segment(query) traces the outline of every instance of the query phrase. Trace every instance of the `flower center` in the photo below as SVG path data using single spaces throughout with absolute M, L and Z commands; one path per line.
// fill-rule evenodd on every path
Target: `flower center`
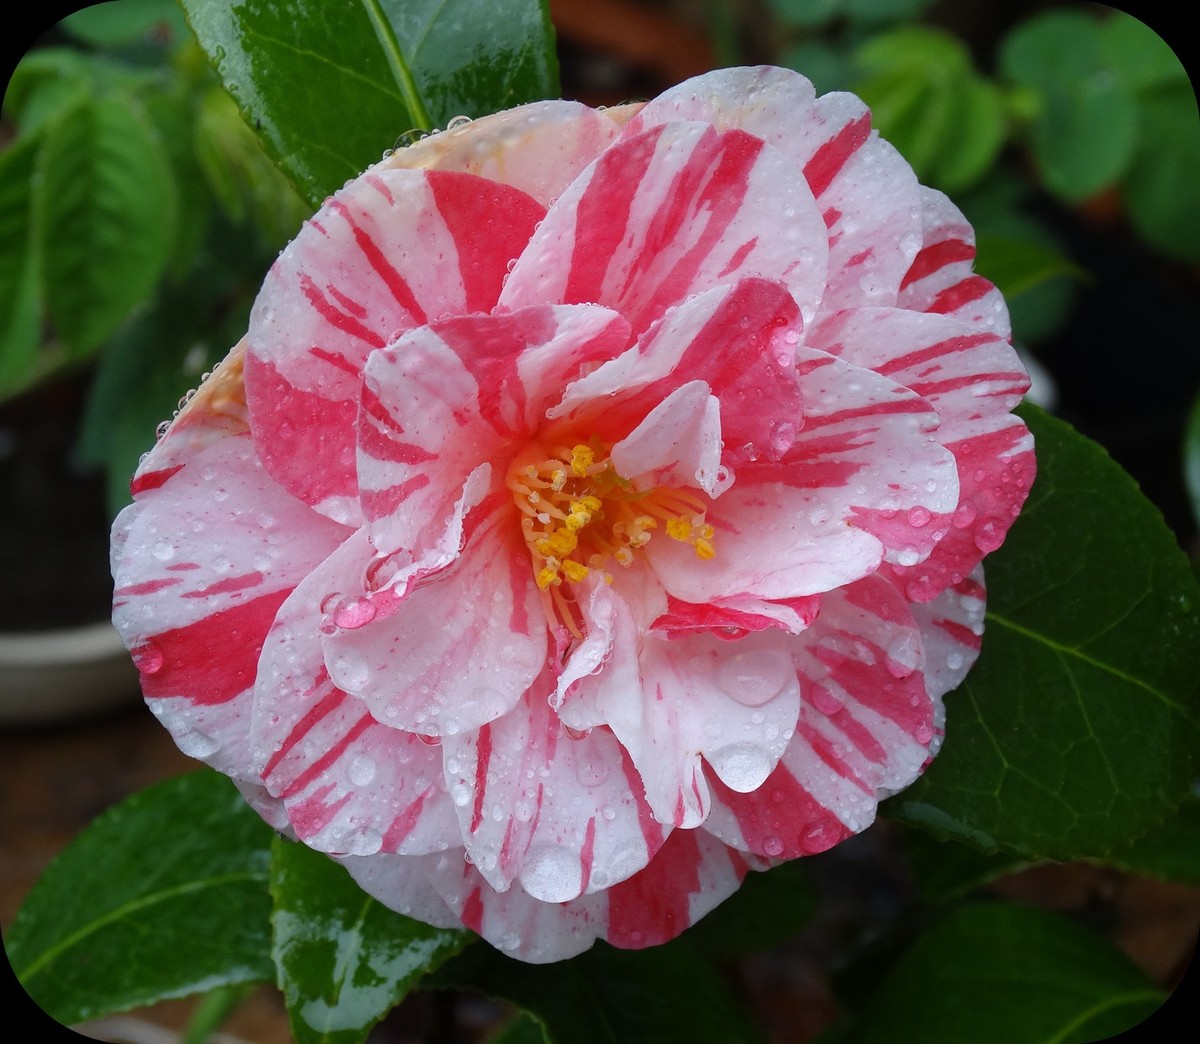
M 506 481 L 521 515 L 521 529 L 530 554 L 537 585 L 548 600 L 549 615 L 560 619 L 579 637 L 575 616 L 560 590 L 564 584 L 578 584 L 595 570 L 608 584 L 613 582 L 612 566 L 630 568 L 638 553 L 661 528 L 670 539 L 690 544 L 702 561 L 715 557 L 714 528 L 705 521 L 706 503 L 692 491 L 663 487 L 640 491 L 618 474 L 608 455 L 609 449 L 594 439 L 589 443 L 548 447 L 535 442 L 513 460 Z

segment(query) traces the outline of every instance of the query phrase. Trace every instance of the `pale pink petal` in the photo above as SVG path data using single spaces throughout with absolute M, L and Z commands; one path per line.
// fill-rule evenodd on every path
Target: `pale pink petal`
M 436 737 L 475 729 L 511 710 L 541 671 L 548 652 L 548 634 L 540 599 L 510 503 L 497 508 L 474 528 L 458 558 L 445 568 L 414 580 L 389 616 L 374 618 L 356 628 L 338 630 L 325 640 L 325 661 L 334 684 L 357 698 L 385 725 Z
M 823 850 L 872 823 L 877 801 L 913 781 L 928 761 L 935 731 L 935 708 L 923 681 L 924 656 L 920 632 L 902 596 L 882 577 L 871 577 L 823 597 L 820 616 L 792 645 L 804 697 L 796 732 L 773 775 L 753 794 L 738 794 L 714 780 L 712 811 L 705 827 L 730 844 L 770 858 L 792 858 Z
M 232 775 L 246 776 L 249 702 L 262 644 L 279 608 L 293 587 L 349 535 L 349 531 L 291 497 L 264 472 L 248 436 L 231 436 L 211 443 L 157 487 L 145 490 L 114 522 L 114 622 L 139 667 L 144 696 L 184 751 Z
M 829 233 L 828 285 L 821 304 L 822 311 L 862 304 L 894 304 L 901 280 L 921 244 L 919 185 L 908 163 L 870 127 L 870 112 L 855 95 L 834 92 L 816 99 L 811 83 L 799 74 L 784 69 L 761 67 L 719 70 L 684 82 L 648 103 L 626 128 L 626 136 L 660 124 L 686 119 L 709 122 L 719 131 L 740 128 L 782 151 L 807 180 Z
M 472 733 L 443 739 L 448 785 L 459 810 L 459 825 L 472 862 L 493 888 L 503 892 L 517 878 L 526 893 L 544 902 L 559 903 L 606 888 L 641 870 L 662 844 L 666 833 L 647 807 L 635 770 L 613 734 L 604 727 L 568 735 L 548 704 L 556 680 L 548 671 L 512 712 Z
M 952 513 L 934 514 L 922 507 L 872 520 L 872 532 L 889 529 L 891 546 L 924 546 L 923 536 L 942 534 L 931 555 L 918 566 L 897 563 L 899 575 L 907 575 L 910 600 L 926 600 L 968 574 L 986 553 L 998 547 L 1028 493 L 1035 471 L 1031 437 L 1021 420 L 1009 413 L 1029 387 L 1029 379 L 1014 350 L 1003 338 L 945 315 L 890 309 L 862 309 L 831 314 L 809 332 L 808 343 L 878 372 L 914 390 L 937 410 L 940 420 L 937 439 L 956 455 L 960 498 Z
M 540 204 L 518 190 L 458 172 L 381 170 L 364 175 L 330 198 L 274 263 L 251 313 L 246 370 L 247 398 L 257 446 L 270 473 L 293 494 L 333 516 L 357 522 L 354 442 L 362 367 L 369 353 L 438 315 L 490 310 L 496 302 L 509 260 L 518 255 L 544 211 Z
M 1007 339 L 1011 334 L 1008 312 L 1002 295 L 990 282 L 972 271 L 975 254 L 975 232 L 958 209 L 942 192 L 920 186 L 921 219 L 921 248 L 904 277 L 897 303 L 901 308 L 950 315 L 983 331 L 988 331 Z
M 787 159 L 760 140 L 737 130 L 721 134 L 702 124 L 690 123 L 654 128 L 617 143 L 579 176 L 552 207 L 513 269 L 500 298 L 505 308 L 545 302 L 595 302 L 615 308 L 630 321 L 635 331 L 642 332 L 669 307 L 714 286 L 757 274 L 783 281 L 806 317 L 814 316 L 826 273 L 826 239 L 822 220 L 809 192 Z
M 560 403 L 548 412 L 548 417 L 586 417 L 602 408 L 597 424 L 606 430 L 628 430 L 684 383 L 703 380 L 720 402 L 721 431 L 726 445 L 720 456 L 727 467 L 759 456 L 778 460 L 789 447 L 799 423 L 802 402 L 793 360 L 802 324 L 794 299 L 781 283 L 750 277 L 703 292 L 674 307 L 641 338 L 635 347 L 569 385 Z
M 375 169 L 416 168 L 466 172 L 519 189 L 548 207 L 586 165 L 612 144 L 630 113 L 594 109 L 574 101 L 552 100 L 535 102 L 483 117 L 426 137 L 384 159 Z
M 660 486 L 696 486 L 713 496 L 722 488 L 721 443 L 720 404 L 704 381 L 692 381 L 673 391 L 627 436 L 613 446 L 610 457 L 618 473 L 640 490 L 650 490 Z
M 352 622 L 346 608 L 329 613 L 330 591 L 354 592 L 361 605 L 377 612 L 362 592 L 365 565 L 374 555 L 365 531 L 358 531 L 309 574 L 282 606 L 263 648 L 256 685 L 251 726 L 255 772 L 270 794 L 280 799 L 296 836 L 313 848 L 326 852 L 368 855 L 377 852 L 423 853 L 447 848 L 457 836 L 456 816 L 443 780 L 441 753 L 417 736 L 380 724 L 360 701 L 332 684 L 322 654 L 322 639 L 339 618 L 348 624 L 364 618 L 363 608 Z

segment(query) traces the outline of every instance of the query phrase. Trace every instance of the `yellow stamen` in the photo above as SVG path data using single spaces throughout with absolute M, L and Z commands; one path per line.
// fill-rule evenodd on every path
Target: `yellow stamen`
M 568 580 L 574 582 L 580 582 L 588 575 L 590 571 L 588 567 L 574 560 L 569 559 L 563 562 L 562 569 Z
M 594 452 L 589 446 L 578 444 L 572 448 L 570 462 L 572 473 L 579 478 L 588 475 L 588 470 L 594 463 Z

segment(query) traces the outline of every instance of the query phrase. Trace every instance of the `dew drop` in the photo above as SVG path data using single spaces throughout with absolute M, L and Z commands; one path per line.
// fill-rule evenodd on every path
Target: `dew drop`
M 534 898 L 544 902 L 560 903 L 576 898 L 580 892 L 582 869 L 578 856 L 560 846 L 545 844 L 536 847 L 529 853 L 519 875 L 522 886 Z
M 932 517 L 931 513 L 927 509 L 922 506 L 915 506 L 908 511 L 907 518 L 909 524 L 915 528 L 921 528 L 928 524 Z
M 707 759 L 722 781 L 733 790 L 742 793 L 749 793 L 761 786 L 774 768 L 771 757 L 765 749 L 750 743 L 735 743 L 709 753 Z
M 376 774 L 376 764 L 373 758 L 366 754 L 360 754 L 353 759 L 349 767 L 348 774 L 350 781 L 357 786 L 365 786 L 373 780 Z
M 180 750 L 187 756 L 199 759 L 210 757 L 220 749 L 220 742 L 214 737 L 198 730 L 188 730 L 174 736 L 176 743 Z
M 147 641 L 133 650 L 131 654 L 139 671 L 145 674 L 154 674 L 161 670 L 164 664 L 164 656 L 161 649 L 152 641 Z
M 739 652 L 724 659 L 718 667 L 716 679 L 719 687 L 737 702 L 750 707 L 762 706 L 778 696 L 794 679 L 794 672 L 789 659 L 779 651 L 766 649 Z
M 337 656 L 330 666 L 331 676 L 338 687 L 351 694 L 364 693 L 370 682 L 370 671 L 365 661 L 358 654 L 347 651 Z
M 765 839 L 762 846 L 764 854 L 770 857 L 776 857 L 782 854 L 784 847 L 782 839 L 776 836 L 772 836 Z
M 356 629 L 365 625 L 374 619 L 377 611 L 373 602 L 368 598 L 359 596 L 342 600 L 333 607 L 331 613 L 332 621 L 337 627 L 345 629 Z
M 815 684 L 812 688 L 810 696 L 813 706 L 822 713 L 828 715 L 836 714 L 843 709 L 844 704 L 836 697 L 832 691 L 822 684 Z
M 1004 528 L 998 519 L 990 518 L 984 521 L 976 530 L 974 534 L 974 542 L 979 549 L 985 553 L 989 553 L 996 550 L 1003 543 L 1004 535 Z

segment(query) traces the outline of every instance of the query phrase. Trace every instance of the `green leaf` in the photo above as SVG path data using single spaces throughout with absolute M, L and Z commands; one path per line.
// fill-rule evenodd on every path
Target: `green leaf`
M 1192 792 L 1176 812 L 1160 826 L 1126 847 L 1114 850 L 1105 860 L 1106 864 L 1114 865 L 1129 872 L 1192 885 L 1200 885 L 1200 796 Z
M 1008 904 L 988 903 L 963 907 L 934 924 L 907 950 L 873 991 L 856 1025 L 840 1040 L 845 1044 L 963 1044 L 1073 1044 L 1102 1039 L 1132 1027 L 1152 1013 L 1166 998 L 1129 959 L 1098 936 L 1061 915 Z
M 530 965 L 508 958 L 488 946 L 476 946 L 446 964 L 434 975 L 432 984 L 472 989 L 515 1003 L 541 1023 L 547 1044 L 660 1044 L 664 1041 L 720 1041 L 724 1044 L 761 1044 L 763 1037 L 712 966 L 679 940 L 666 945 L 638 951 L 619 950 L 602 943 L 572 960 L 545 965 Z
M 934 903 L 962 897 L 974 889 L 995 879 L 1028 865 L 1024 860 L 1006 853 L 983 853 L 970 846 L 947 841 L 940 841 L 921 831 L 906 829 L 903 834 L 903 846 L 916 884 L 923 901 Z
M 1186 70 L 1172 49 L 1155 31 L 1135 17 L 1112 8 L 1101 26 L 1100 39 L 1107 66 L 1136 91 L 1174 85 L 1188 85 L 1190 81 Z
M 367 0 L 334 4 L 319 0 L 252 0 L 236 5 L 197 0 L 182 0 L 189 22 L 248 123 L 258 131 L 268 152 L 312 206 L 363 170 L 409 130 L 443 127 L 456 115 L 476 116 L 558 94 L 553 34 L 543 0 Z
M 37 376 L 41 334 L 38 289 L 38 262 L 30 221 L 33 171 L 41 141 L 38 136 L 27 136 L 0 153 L 0 399 L 20 391 Z
M 158 784 L 117 805 L 96 819 L 57 857 L 31 891 L 4 940 L 13 969 L 32 998 L 57 1021 L 67 1024 L 228 984 L 270 980 L 268 866 L 270 831 L 225 777 L 205 769 Z
M 46 128 L 46 139 L 38 158 L 33 209 L 37 242 L 44 264 L 46 298 L 51 322 L 72 355 L 81 359 L 97 348 L 150 292 L 162 274 L 171 248 L 176 202 L 170 168 L 149 123 L 130 99 L 104 95 L 90 104 L 80 105 Z
M 1142 99 L 1139 150 L 1121 189 L 1131 221 L 1140 234 L 1156 248 L 1174 257 L 1191 262 L 1200 262 L 1200 120 L 1197 115 L 1197 99 L 1190 84 L 1185 83 L 1155 91 Z
M 61 28 L 78 39 L 99 47 L 114 47 L 140 41 L 156 34 L 177 37 L 186 30 L 178 5 L 172 0 L 110 0 L 80 10 L 64 18 L 60 24 Z
M 1196 775 L 1198 754 L 1197 705 L 1200 688 L 1200 593 L 1187 561 L 1157 511 L 1104 450 L 1028 403 L 1020 411 L 1036 437 L 1039 473 L 1028 501 L 1003 547 L 987 559 L 988 606 L 982 656 L 961 687 L 947 696 L 946 742 L 928 772 L 910 788 L 884 805 L 889 814 L 938 836 L 1036 859 L 1100 858 L 1159 824 L 1176 808 Z
M 999 65 L 1007 78 L 1037 94 L 1041 104 L 1031 126 L 1031 145 L 1044 182 L 1051 191 L 1072 202 L 1088 198 L 1118 181 L 1132 161 L 1137 139 L 1138 110 L 1132 91 L 1109 67 L 1102 40 L 1100 22 L 1080 10 L 1050 11 L 1021 23 L 1002 43 Z
M 352 1044 L 365 1040 L 370 1028 L 411 990 L 422 977 L 463 948 L 472 937 L 469 932 L 438 929 L 395 913 L 364 893 L 340 864 L 306 846 L 277 839 L 272 847 L 271 890 L 273 901 L 274 956 L 296 1044 Z

